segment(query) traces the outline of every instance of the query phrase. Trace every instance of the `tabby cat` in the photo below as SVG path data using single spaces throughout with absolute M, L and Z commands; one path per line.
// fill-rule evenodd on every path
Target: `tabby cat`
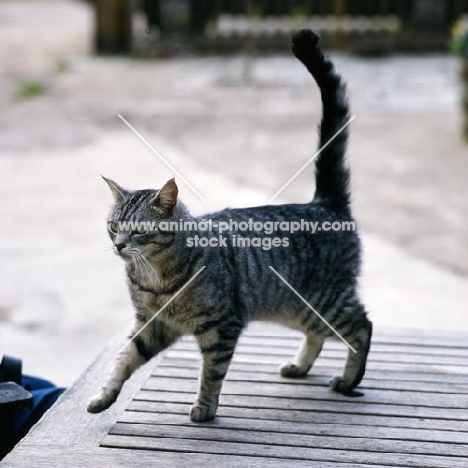
M 97 413 L 110 407 L 116 400 L 124 383 L 137 368 L 187 334 L 195 337 L 202 355 L 202 366 L 197 397 L 190 411 L 191 420 L 200 422 L 214 418 L 222 385 L 240 335 L 249 322 L 255 320 L 276 322 L 304 333 L 305 337 L 293 360 L 281 365 L 279 371 L 283 377 L 305 376 L 320 352 L 326 338 L 336 338 L 335 329 L 353 349 L 349 350 L 343 375 L 333 377 L 329 384 L 334 391 L 346 394 L 359 384 L 364 374 L 373 327 L 356 292 L 360 261 L 360 242 L 356 231 L 299 231 L 288 235 L 288 242 L 276 243 L 271 248 L 257 247 L 238 247 L 234 242 L 239 233 L 231 228 L 224 233 L 225 245 L 203 245 L 188 242 L 197 235 L 206 239 L 220 239 L 216 229 L 209 231 L 146 228 L 149 222 L 176 221 L 199 222 L 202 218 L 192 217 L 178 197 L 178 189 L 174 180 L 170 180 L 159 190 L 128 190 L 105 178 L 116 201 L 108 220 L 109 231 L 116 253 L 125 261 L 129 289 L 136 313 L 129 344 L 120 351 L 109 377 L 100 392 L 88 402 L 88 412 Z M 264 231 L 254 230 L 241 235 L 262 240 L 268 237 L 285 240 L 278 221 L 311 220 L 318 222 L 353 221 L 350 208 L 349 171 L 344 160 L 348 133 L 346 128 L 316 158 L 316 191 L 311 203 L 223 210 L 203 217 L 221 222 L 277 221 L 274 232 L 267 235 Z M 319 37 L 313 31 L 303 30 L 293 36 L 292 51 L 312 75 L 320 88 L 323 107 L 319 138 L 321 148 L 349 121 L 349 108 L 345 85 L 328 57 L 324 56 L 318 47 Z M 271 266 L 329 323 L 331 328 L 310 308 L 274 273 Z M 123 221 L 141 222 L 139 229 L 131 230 L 121 228 Z M 159 310 L 173 298 L 164 309 Z

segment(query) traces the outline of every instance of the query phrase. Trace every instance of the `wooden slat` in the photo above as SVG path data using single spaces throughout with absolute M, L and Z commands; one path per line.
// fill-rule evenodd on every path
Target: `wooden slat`
M 423 441 L 427 442 L 463 444 L 467 449 L 468 437 L 467 433 L 444 430 L 406 428 L 402 427 L 384 427 L 380 426 L 385 422 L 381 417 L 378 426 L 374 425 L 352 424 L 348 422 L 344 424 L 332 423 L 317 423 L 314 418 L 309 422 L 283 421 L 234 417 L 219 416 L 213 421 L 206 423 L 193 423 L 188 416 L 188 405 L 181 405 L 177 408 L 173 404 L 168 413 L 163 413 L 159 408 L 157 413 L 134 411 L 126 411 L 117 422 L 135 424 L 145 424 L 199 427 L 214 429 L 218 428 L 234 430 L 271 432 L 294 437 L 298 435 L 330 436 L 348 438 L 367 438 L 412 441 Z
M 169 412 L 160 411 L 158 407 L 158 413 L 135 411 L 127 411 L 119 418 L 118 422 L 134 424 L 149 424 L 181 426 L 219 428 L 252 431 L 250 430 L 293 434 L 307 434 L 321 436 L 385 439 L 410 441 L 441 442 L 451 444 L 462 444 L 466 445 L 468 436 L 466 433 L 450 430 L 445 430 L 430 428 L 418 429 L 413 427 L 413 420 L 410 427 L 383 427 L 370 424 L 359 424 L 354 421 L 350 423 L 349 419 L 344 423 L 334 420 L 327 423 L 317 423 L 314 416 L 309 422 L 285 421 L 271 420 L 260 418 L 250 419 L 239 417 L 219 416 L 213 421 L 206 423 L 195 423 L 188 418 L 188 405 L 174 405 L 168 405 Z M 362 422 L 370 422 L 361 418 Z
M 419 387 L 424 387 L 424 382 L 433 383 L 443 383 L 449 385 L 453 384 L 460 388 L 464 389 L 468 384 L 468 376 L 462 375 L 456 375 L 445 373 L 413 372 L 407 372 L 374 366 L 366 369 L 365 378 L 367 380 L 410 382 L 417 383 Z M 243 372 L 267 374 L 272 376 L 279 376 L 278 367 L 270 364 L 265 364 L 254 362 L 234 362 L 230 364 L 229 372 L 234 373 Z M 199 369 L 201 364 L 201 358 L 187 359 L 182 359 L 166 357 L 155 369 L 154 376 L 161 369 L 170 369 L 182 375 L 185 369 Z M 321 378 L 324 376 L 330 376 L 340 370 L 341 366 L 327 366 L 316 362 L 308 375 L 308 378 Z
M 417 361 L 398 362 L 386 361 L 375 361 L 371 351 L 367 364 L 367 368 L 379 369 L 388 368 L 395 370 L 436 373 L 448 373 L 458 375 L 468 375 L 468 367 L 455 364 L 451 365 L 447 364 L 435 364 L 430 361 L 426 363 L 421 363 Z M 280 363 L 291 360 L 292 355 L 286 354 L 282 355 L 260 354 L 255 354 L 255 361 L 259 363 L 277 365 Z M 168 351 L 166 355 L 171 358 L 188 359 L 198 359 L 199 357 L 195 351 L 184 351 L 173 348 Z M 344 358 L 341 360 L 334 358 L 328 358 L 319 356 L 316 362 L 320 365 L 329 365 L 344 366 Z M 253 359 L 252 354 L 236 352 L 232 361 L 240 363 L 245 362 L 252 362 Z
M 126 450 L 101 447 L 92 448 L 73 445 L 63 446 L 27 444 L 22 443 L 15 448 L 15 452 L 0 463 L 1 468 L 60 468 L 64 467 L 83 468 L 140 468 L 157 467 L 165 468 L 169 467 L 186 468 L 200 467 L 209 468 L 238 468 L 242 466 L 253 468 L 304 468 L 304 460 L 287 460 L 269 457 L 240 456 L 234 455 L 216 455 L 201 453 L 186 453 L 160 450 L 156 453 L 149 450 Z M 321 462 L 319 468 L 389 468 L 389 466 L 380 464 L 374 465 L 349 463 Z
M 416 344 L 422 347 L 436 346 L 453 348 L 455 347 L 468 348 L 467 333 L 458 331 L 448 330 L 444 330 L 383 328 L 375 327 L 372 338 L 373 343 L 382 342 L 386 342 L 392 344 Z M 297 339 L 303 336 L 300 332 L 271 323 L 252 322 L 248 327 L 243 335 L 256 336 L 263 337 L 261 336 L 277 337 L 285 339 Z
M 450 356 L 430 353 L 422 351 L 418 354 L 390 351 L 382 351 L 372 347 L 368 358 L 369 362 L 392 363 L 414 363 L 415 361 L 419 364 L 459 366 L 464 368 L 462 372 L 468 372 L 468 356 Z M 237 346 L 235 351 L 237 355 L 262 356 L 277 356 L 281 359 L 290 359 L 295 353 L 295 347 L 287 348 L 283 348 L 271 346 L 254 346 L 243 344 L 241 341 Z M 328 349 L 324 348 L 320 354 L 320 358 L 342 360 L 346 357 L 347 352 L 343 345 L 343 349 Z M 182 341 L 177 347 L 177 351 L 199 353 L 198 348 L 194 342 L 190 341 Z
M 418 454 L 431 455 L 435 454 L 448 453 L 453 457 L 468 457 L 468 445 L 464 444 L 406 440 L 378 439 L 369 434 L 364 438 L 355 437 L 350 427 L 347 436 L 336 437 L 324 434 L 318 435 L 296 433 L 288 435 L 260 430 L 245 430 L 241 429 L 233 430 L 228 427 L 215 429 L 198 425 L 197 427 L 189 426 L 180 426 L 176 427 L 168 425 L 152 424 L 134 424 L 121 422 L 115 425 L 109 434 L 116 435 L 160 438 L 189 439 L 218 442 L 228 442 L 261 445 L 267 445 L 271 447 L 304 448 L 319 448 L 323 449 L 359 451 L 364 449 L 368 452 Z
M 426 382 L 422 385 L 413 381 L 383 380 L 373 380 L 365 378 L 359 387 L 360 391 L 364 392 L 368 389 L 410 391 L 418 393 L 457 394 L 468 394 L 468 384 L 456 384 L 441 382 Z M 307 385 L 313 387 L 317 386 L 324 387 L 328 387 L 327 383 L 332 373 L 316 374 L 307 378 L 302 378 L 288 379 L 283 377 L 278 373 L 271 374 L 269 373 L 253 372 L 231 371 L 226 376 L 226 381 L 266 383 L 271 383 L 287 385 L 296 384 Z M 158 366 L 153 373 L 153 377 L 192 379 L 198 379 L 199 373 L 197 367 L 184 369 Z
M 403 415 L 399 416 L 374 414 L 356 414 L 352 413 L 344 414 L 328 411 L 318 410 L 297 410 L 293 408 L 257 408 L 238 406 L 228 406 L 223 404 L 218 408 L 217 415 L 221 418 L 226 417 L 258 420 L 262 422 L 271 421 L 280 424 L 284 422 L 324 424 L 331 424 L 338 427 L 357 426 L 369 426 L 385 428 L 400 428 L 436 430 L 459 433 L 468 440 L 468 421 L 456 421 L 440 419 L 431 419 L 418 416 L 412 417 Z M 164 413 L 184 415 L 189 420 L 188 415 L 192 400 L 179 403 L 165 401 L 161 399 L 157 401 L 134 400 L 128 408 L 129 412 L 138 412 L 146 415 L 157 423 L 159 415 Z
M 245 395 L 258 396 L 267 395 L 271 397 L 328 401 L 347 403 L 354 405 L 368 405 L 372 404 L 391 405 L 408 405 L 425 408 L 430 407 L 434 408 L 455 409 L 465 410 L 468 406 L 468 396 L 461 394 L 441 395 L 433 393 L 425 393 L 423 397 L 415 392 L 371 389 L 367 389 L 364 395 L 358 398 L 341 395 L 326 388 L 317 387 L 313 389 L 309 386 L 298 383 L 287 385 L 272 383 L 265 383 L 259 384 L 248 382 L 225 381 L 223 385 L 223 395 Z M 144 390 L 169 391 L 174 390 L 186 393 L 196 393 L 198 386 L 197 379 L 159 378 L 151 377 L 144 386 Z
M 401 353 L 419 356 L 428 354 L 437 356 L 442 355 L 449 356 L 468 357 L 468 347 L 452 347 L 448 342 L 446 346 L 438 346 L 430 345 L 422 346 L 416 343 L 399 343 L 393 342 L 389 339 L 385 341 L 379 341 L 373 338 L 371 347 L 372 351 Z M 298 347 L 302 340 L 300 337 L 289 339 L 285 339 L 274 336 L 263 336 L 243 335 L 239 342 L 242 344 L 249 346 L 284 349 L 290 351 L 294 351 Z M 337 340 L 329 339 L 325 341 L 323 350 L 340 350 L 345 349 L 345 345 Z M 188 342 L 193 341 L 186 338 L 183 340 Z
M 468 349 L 467 336 L 467 332 L 437 331 L 397 329 L 380 329 L 375 326 L 372 338 L 372 344 L 376 346 L 384 345 L 397 346 L 404 346 L 420 348 L 428 348 L 453 349 L 465 351 Z M 249 325 L 239 339 L 254 342 L 262 342 L 279 341 L 284 345 L 293 344 L 301 341 L 303 337 L 303 333 L 283 326 L 254 322 Z M 342 344 L 341 340 L 331 337 L 326 340 L 327 345 L 333 346 Z
M 281 446 L 277 446 L 269 444 L 259 444 L 216 441 L 203 440 L 201 444 L 199 440 L 172 438 L 162 438 L 143 436 L 111 435 L 106 437 L 102 445 L 106 447 L 118 447 L 130 449 L 171 450 L 181 452 L 207 453 L 246 456 L 271 457 L 287 460 L 297 460 L 358 463 L 366 463 L 377 464 L 385 460 L 386 465 L 401 467 L 402 466 L 432 468 L 466 468 L 466 459 L 447 456 L 398 453 L 383 454 L 366 451 L 366 441 L 362 440 L 361 450 L 331 449 Z
M 220 399 L 220 406 L 242 407 L 254 409 L 261 408 L 314 411 L 324 411 L 337 414 L 337 421 L 341 417 L 345 418 L 352 414 L 391 416 L 407 416 L 432 419 L 440 419 L 458 421 L 466 421 L 466 410 L 443 408 L 432 408 L 399 404 L 399 405 L 373 403 L 369 404 L 355 404 L 358 398 L 350 399 L 341 401 L 309 398 L 303 399 L 284 398 L 268 396 L 232 395 L 222 391 Z M 153 391 L 143 390 L 135 396 L 135 400 L 154 401 L 163 401 L 181 403 L 192 403 L 195 398 L 195 392 L 189 393 L 183 393 L 179 391 Z

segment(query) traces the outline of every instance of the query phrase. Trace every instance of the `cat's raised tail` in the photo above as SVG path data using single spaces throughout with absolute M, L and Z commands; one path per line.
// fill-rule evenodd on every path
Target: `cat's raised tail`
M 330 59 L 323 55 L 319 47 L 319 36 L 311 30 L 301 30 L 292 37 L 292 52 L 307 68 L 314 78 L 320 88 L 323 108 L 319 137 L 319 149 L 323 147 L 350 121 L 350 115 L 348 99 L 345 85 Z M 346 126 L 321 152 L 315 160 L 316 174 L 316 191 L 313 200 L 323 202 L 338 210 L 348 210 L 350 201 L 350 175 L 345 158 L 346 146 L 348 138 L 348 127 Z

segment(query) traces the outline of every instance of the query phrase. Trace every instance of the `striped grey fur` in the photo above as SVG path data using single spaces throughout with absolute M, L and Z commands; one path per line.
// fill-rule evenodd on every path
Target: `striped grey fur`
M 325 338 L 335 337 L 334 332 L 271 271 L 270 265 L 309 302 L 349 343 L 358 353 L 350 350 L 342 377 L 334 377 L 330 383 L 333 390 L 346 394 L 359 384 L 363 376 L 373 328 L 356 292 L 360 263 L 360 242 L 356 231 L 298 232 L 288 235 L 288 245 L 265 249 L 257 247 L 234 247 L 232 243 L 239 233 L 231 230 L 223 233 L 227 245 L 223 247 L 188 247 L 187 240 L 196 234 L 210 239 L 219 237 L 216 231 L 155 231 L 141 232 L 116 229 L 116 221 L 135 221 L 202 220 L 192 216 L 178 197 L 178 190 L 174 180 L 169 181 L 159 190 L 127 190 L 106 178 L 116 203 L 109 217 L 109 233 L 118 254 L 126 263 L 128 286 L 136 312 L 130 338 L 135 338 L 118 356 L 110 376 L 99 394 L 90 400 L 87 411 L 100 412 L 108 408 L 116 399 L 126 379 L 141 365 L 172 344 L 182 335 L 191 334 L 196 338 L 203 358 L 198 395 L 189 415 L 195 421 L 207 421 L 215 416 L 222 384 L 242 330 L 252 320 L 273 321 L 304 332 L 305 338 L 295 357 L 280 367 L 281 375 L 291 377 L 306 375 L 320 352 Z M 224 210 L 202 217 L 219 221 L 287 221 L 305 219 L 317 222 L 353 221 L 349 204 L 349 175 L 345 160 L 345 152 L 348 133 L 346 128 L 322 151 L 316 162 L 316 193 L 311 203 Z M 318 36 L 310 31 L 301 31 L 293 37 L 293 52 L 305 65 L 320 87 L 323 105 L 323 115 L 320 127 L 320 146 L 324 145 L 350 118 L 345 86 L 328 58 L 322 55 L 318 47 Z M 278 228 L 268 235 L 264 231 L 242 232 L 243 237 L 258 238 L 284 238 L 284 232 Z M 203 272 L 180 293 L 155 319 L 150 319 L 205 265 Z M 148 326 L 136 336 L 137 331 L 149 322 Z

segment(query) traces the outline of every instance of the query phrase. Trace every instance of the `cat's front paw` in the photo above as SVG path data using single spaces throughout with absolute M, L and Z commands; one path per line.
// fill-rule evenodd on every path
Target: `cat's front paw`
M 106 394 L 102 393 L 93 397 L 88 401 L 87 410 L 90 413 L 99 413 L 109 408 L 117 399 L 117 395 L 111 394 Z
M 295 378 L 302 377 L 306 375 L 310 368 L 310 365 L 309 367 L 305 367 L 299 366 L 291 362 L 286 362 L 279 367 L 279 371 L 282 376 L 284 377 L 291 378 Z
M 217 407 L 214 405 L 209 406 L 203 405 L 197 402 L 190 408 L 190 417 L 192 421 L 197 422 L 203 422 L 208 421 L 214 419 L 216 412 Z

